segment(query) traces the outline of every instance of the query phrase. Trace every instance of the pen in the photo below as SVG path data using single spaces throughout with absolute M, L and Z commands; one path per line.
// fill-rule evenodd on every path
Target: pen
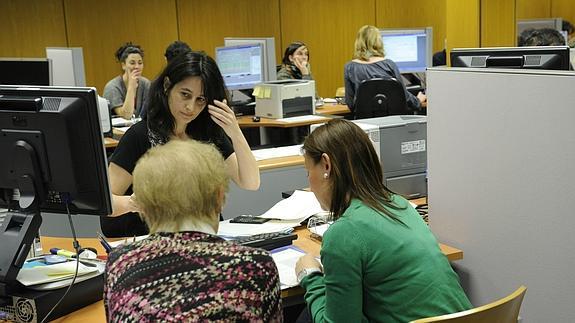
M 106 253 L 110 253 L 112 251 L 112 247 L 111 246 L 105 239 L 102 234 L 98 232 L 98 239 L 101 244 L 104 248 L 106 252 Z

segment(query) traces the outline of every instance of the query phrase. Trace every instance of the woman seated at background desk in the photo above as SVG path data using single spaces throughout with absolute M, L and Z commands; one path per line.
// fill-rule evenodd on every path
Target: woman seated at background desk
M 354 59 L 346 64 L 344 68 L 345 96 L 345 101 L 350 110 L 354 111 L 355 95 L 359 86 L 362 81 L 374 78 L 396 78 L 402 85 L 405 92 L 408 108 L 414 111 L 418 111 L 427 106 L 427 97 L 420 91 L 416 97 L 407 91 L 403 82 L 401 75 L 397 66 L 393 61 L 384 57 L 384 51 L 383 44 L 379 30 L 373 26 L 365 25 L 359 29 L 355 42 Z
M 129 42 L 122 46 L 116 51 L 115 55 L 123 71 L 122 75 L 118 76 L 107 83 L 104 89 L 103 95 L 109 102 L 110 108 L 114 115 L 118 115 L 126 119 L 130 119 L 134 116 L 139 117 L 144 117 L 147 112 L 147 103 L 150 86 L 150 81 L 142 76 L 144 51 L 139 46 Z
M 123 215 L 119 217 L 101 217 L 101 226 L 104 234 L 111 237 L 140 235 L 147 234 L 147 229 L 136 213 L 138 209 L 131 199 L 132 172 L 139 158 L 150 148 L 175 139 L 193 139 L 213 143 L 224 157 L 227 174 L 239 187 L 250 190 L 258 190 L 260 183 L 259 168 L 246 140 L 241 131 L 234 113 L 226 102 L 226 92 L 223 78 L 214 60 L 204 53 L 191 51 L 178 56 L 171 61 L 152 85 L 149 110 L 147 118 L 130 127 L 121 139 L 111 158 L 109 169 L 109 179 L 113 196 L 113 216 Z M 194 175 L 189 173 L 181 173 L 183 178 Z
M 350 121 L 339 119 L 330 122 L 314 130 L 303 143 L 305 166 L 308 173 L 309 186 L 324 209 L 332 212 L 335 221 L 324 234 L 321 249 L 321 261 L 324 267 L 311 255 L 302 256 L 296 266 L 296 273 L 301 286 L 306 290 L 305 298 L 314 322 L 328 321 L 333 322 L 405 322 L 425 317 L 446 314 L 468 309 L 471 305 L 447 259 L 442 253 L 435 238 L 417 211 L 402 197 L 390 191 L 383 183 L 383 173 L 378 156 L 370 140 L 363 130 Z
M 286 49 L 282 60 L 282 64 L 279 71 L 277 73 L 277 80 L 296 79 L 313 80 L 310 69 L 309 60 L 309 51 L 306 45 L 302 42 L 297 41 L 290 44 Z
M 221 153 L 212 145 L 192 140 L 176 140 L 151 149 L 138 161 L 133 173 L 136 202 L 140 209 L 142 217 L 149 227 L 151 235 L 146 239 L 114 249 L 107 260 L 106 281 L 104 297 L 107 319 L 114 322 L 169 321 L 193 322 L 202 321 L 280 321 L 282 317 L 281 295 L 278 271 L 273 260 L 267 251 L 238 245 L 224 240 L 216 235 L 219 223 L 219 214 L 223 206 L 228 183 L 228 178 Z

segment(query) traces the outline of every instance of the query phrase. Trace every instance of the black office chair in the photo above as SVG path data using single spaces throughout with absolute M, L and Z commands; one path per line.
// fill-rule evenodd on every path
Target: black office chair
M 401 83 L 394 78 L 376 78 L 362 81 L 358 88 L 355 98 L 354 111 L 354 119 L 359 119 L 388 116 L 393 115 L 399 115 L 414 114 L 407 107 L 405 91 Z

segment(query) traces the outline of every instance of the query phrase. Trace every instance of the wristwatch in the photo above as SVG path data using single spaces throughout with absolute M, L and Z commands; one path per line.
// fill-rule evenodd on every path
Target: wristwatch
M 299 284 L 303 279 L 305 277 L 313 273 L 317 272 L 321 272 L 322 271 L 318 268 L 305 268 L 298 272 L 297 275 L 297 280 Z

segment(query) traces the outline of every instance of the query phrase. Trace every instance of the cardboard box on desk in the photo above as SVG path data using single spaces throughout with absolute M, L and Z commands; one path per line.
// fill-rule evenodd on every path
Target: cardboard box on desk
M 311 80 L 281 80 L 262 83 L 254 87 L 253 95 L 256 99 L 255 115 L 260 117 L 273 118 L 281 118 L 315 114 L 315 81 Z

